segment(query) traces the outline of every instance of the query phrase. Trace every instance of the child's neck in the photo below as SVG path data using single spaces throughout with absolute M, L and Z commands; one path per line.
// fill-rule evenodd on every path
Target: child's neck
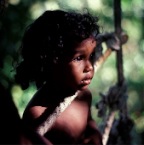
M 58 95 L 62 97 L 63 98 L 74 95 L 77 91 L 78 90 L 74 90 L 70 88 L 65 87 L 62 85 L 60 85 L 52 83 L 51 84 L 47 82 L 45 85 L 48 89 L 49 87 L 49 90 L 53 92 L 53 94 L 57 96 Z

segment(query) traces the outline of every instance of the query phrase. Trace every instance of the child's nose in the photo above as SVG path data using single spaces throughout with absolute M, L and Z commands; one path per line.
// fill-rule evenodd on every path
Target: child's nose
M 85 72 L 88 72 L 93 70 L 93 65 L 91 61 L 89 60 L 87 60 L 85 66 Z

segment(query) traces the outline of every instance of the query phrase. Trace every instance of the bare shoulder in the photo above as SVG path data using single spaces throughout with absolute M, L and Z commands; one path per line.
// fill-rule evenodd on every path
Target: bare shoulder
M 30 106 L 26 108 L 23 115 L 23 118 L 26 118 L 24 117 L 31 119 L 29 118 L 34 119 L 35 119 L 39 117 L 40 115 L 41 117 L 41 115 L 47 108 L 46 107 L 38 106 Z
M 49 105 L 46 100 L 47 94 L 43 93 L 43 91 L 42 90 L 38 90 L 34 95 L 30 101 L 27 105 L 25 109 L 22 117 L 23 121 L 27 123 L 28 124 L 32 124 L 32 122 L 41 116 L 49 106 Z

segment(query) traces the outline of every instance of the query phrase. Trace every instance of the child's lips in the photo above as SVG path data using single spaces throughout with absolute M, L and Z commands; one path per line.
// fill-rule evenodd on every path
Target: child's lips
M 82 82 L 81 80 L 82 85 L 89 85 L 90 84 L 93 77 L 93 75 L 89 74 L 87 74 L 82 80 Z
M 83 80 L 80 82 L 84 85 L 89 85 L 91 82 L 91 78 L 88 78 Z

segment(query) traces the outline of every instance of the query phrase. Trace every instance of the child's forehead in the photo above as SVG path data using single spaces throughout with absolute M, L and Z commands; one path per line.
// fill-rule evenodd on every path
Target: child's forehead
M 91 49 L 89 50 L 94 50 L 96 47 L 96 40 L 94 38 L 90 37 L 90 38 L 85 39 L 76 46 L 68 50 L 68 53 L 73 53 L 73 54 L 77 53 L 81 53 L 86 52 L 84 51 Z
M 78 45 L 79 46 L 75 48 L 75 51 L 80 51 L 84 49 L 82 48 L 88 48 L 86 47 L 91 48 L 89 47 L 94 48 L 96 45 L 96 40 L 92 37 L 85 39 Z

